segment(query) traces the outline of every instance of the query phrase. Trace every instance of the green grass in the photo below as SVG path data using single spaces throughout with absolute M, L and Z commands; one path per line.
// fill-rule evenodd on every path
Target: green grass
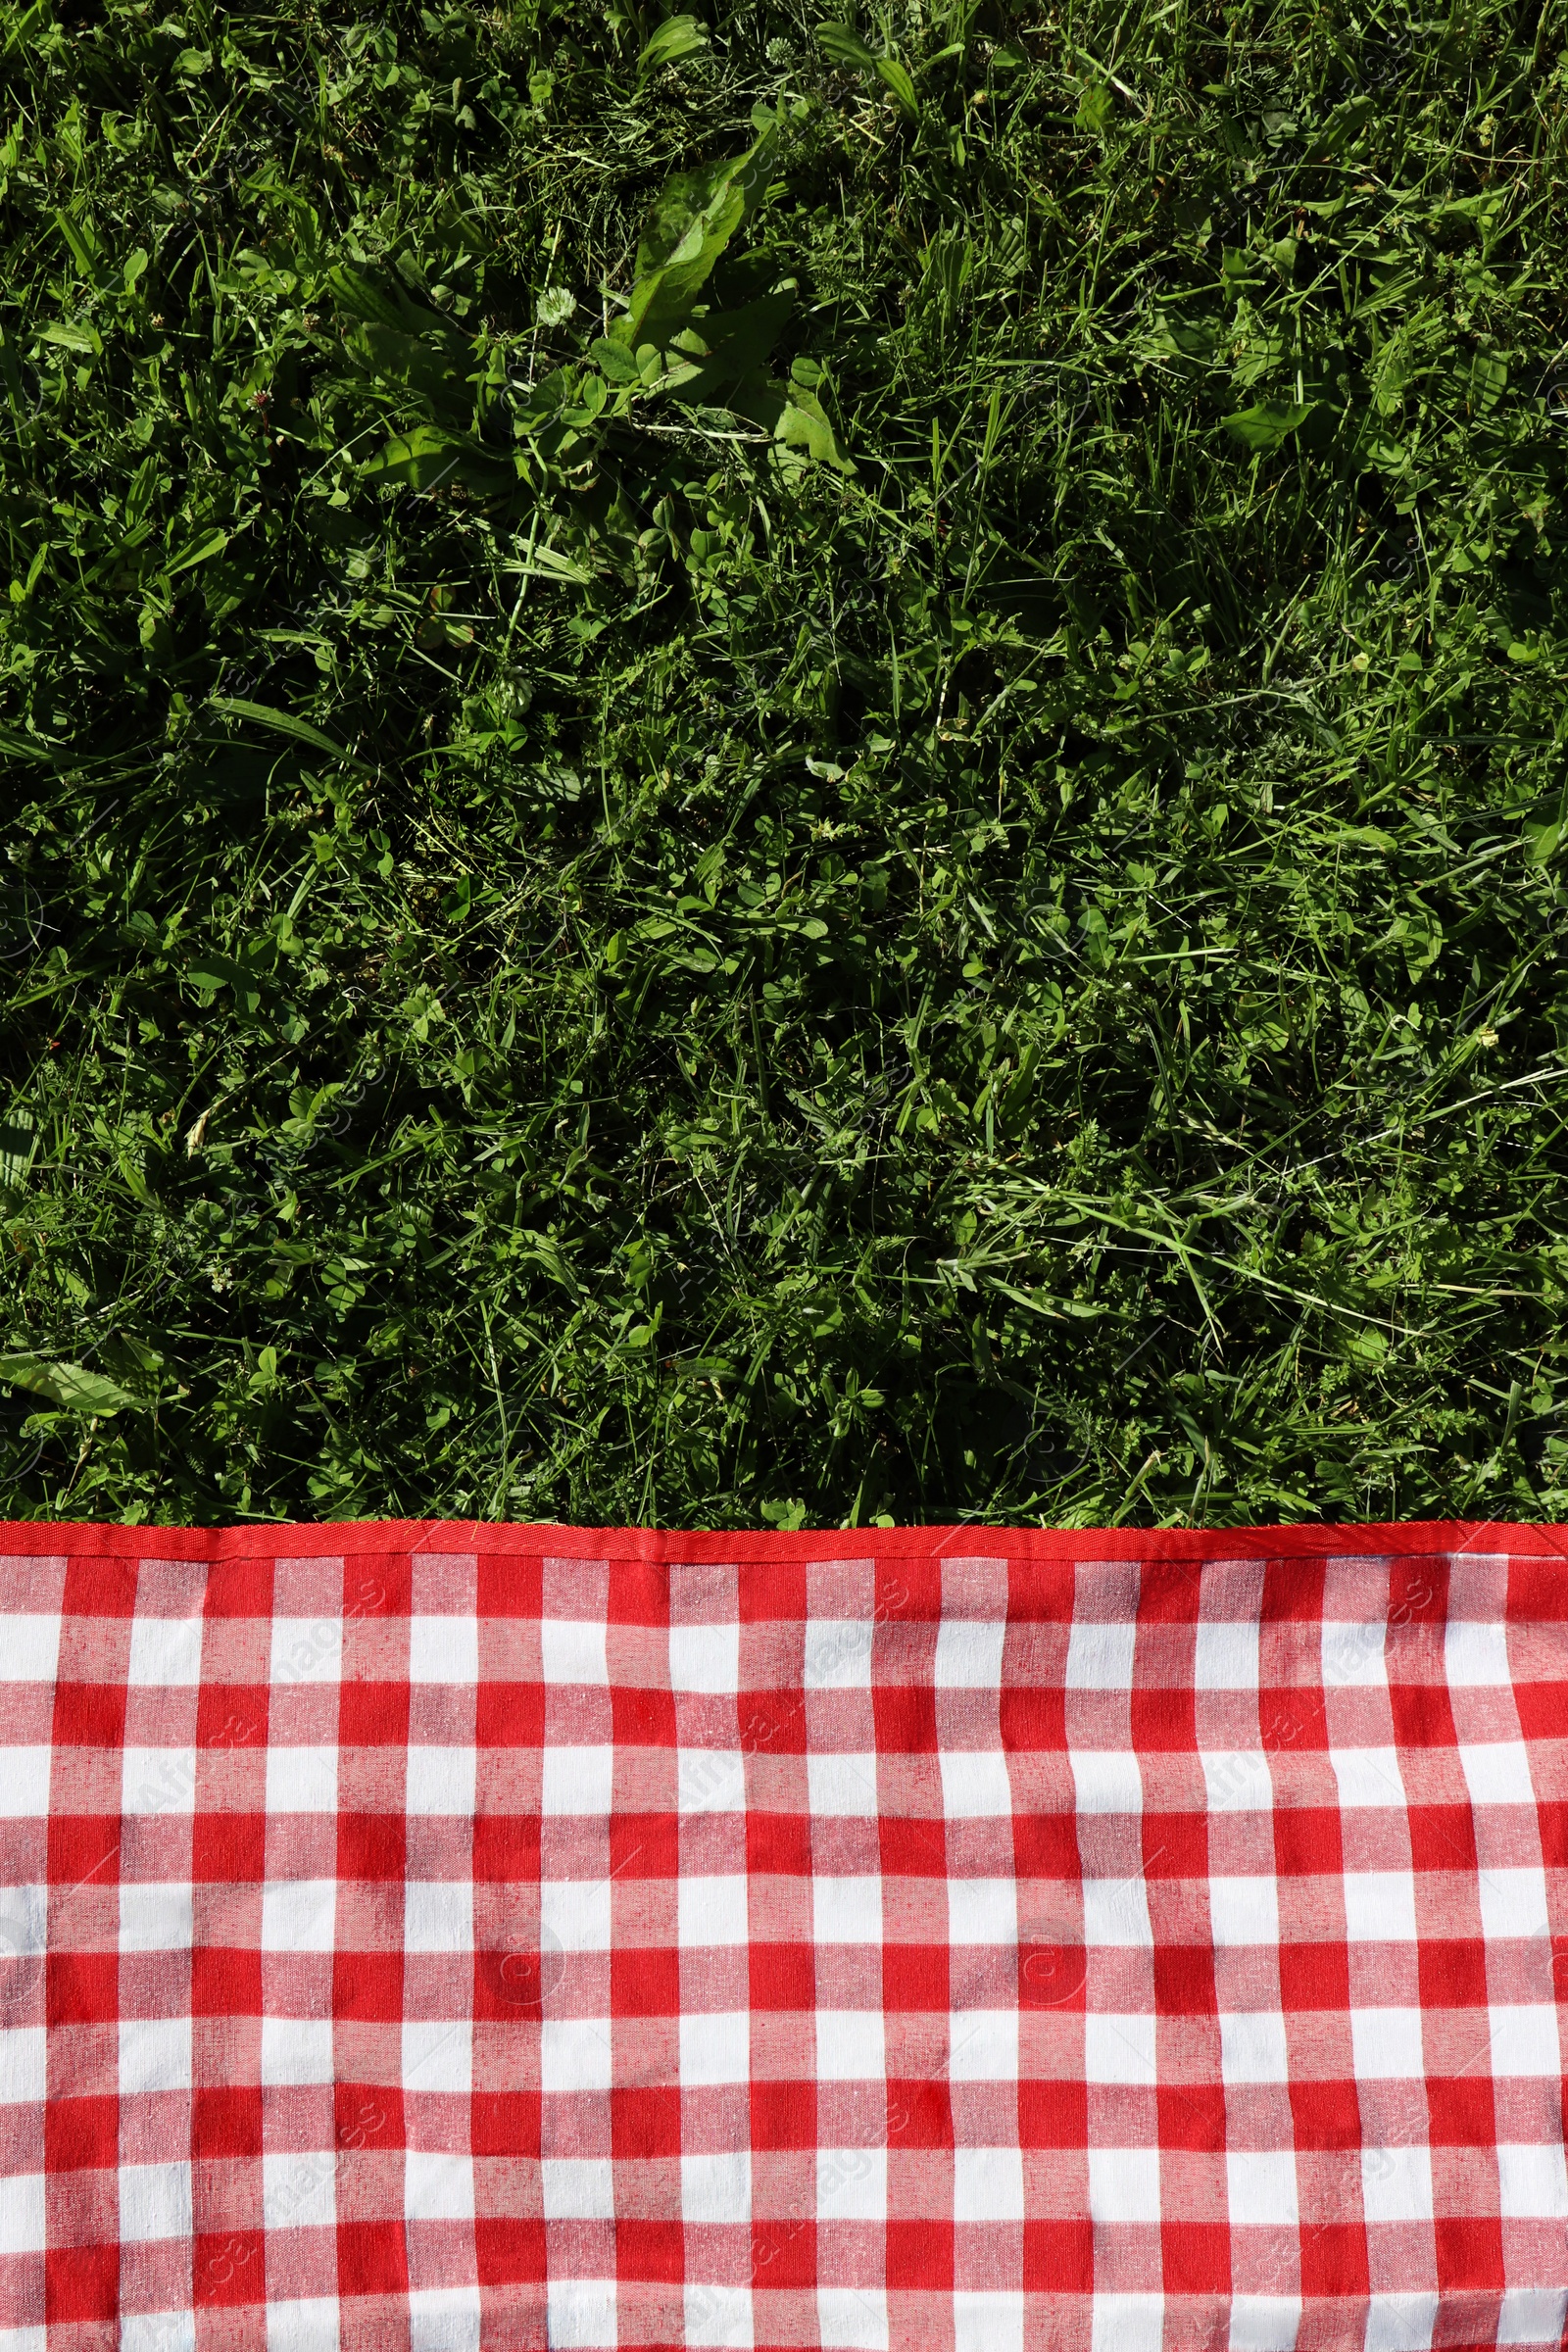
M 133 1519 L 402 1514 L 828 1526 L 912 1520 L 1127 1522 L 1445 1515 L 1568 1518 L 1568 1153 L 1564 1147 L 1568 305 L 1564 9 L 982 5 L 890 7 L 820 36 L 813 10 L 718 0 L 706 27 L 626 7 L 89 8 L 5 5 L 0 185 L 5 812 L 0 1509 Z

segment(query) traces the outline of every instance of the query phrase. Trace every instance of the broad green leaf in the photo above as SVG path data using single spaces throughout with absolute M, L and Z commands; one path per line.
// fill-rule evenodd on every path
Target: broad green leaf
M 580 564 L 548 546 L 540 545 L 533 549 L 530 561 L 521 567 L 526 574 L 580 586 L 587 586 L 593 575 Z
M 486 496 L 497 496 L 515 487 L 515 464 L 501 452 L 490 450 L 473 438 L 428 423 L 415 426 L 405 434 L 395 435 L 378 456 L 367 462 L 363 469 L 367 477 L 404 481 L 416 490 L 427 491 L 457 480 Z
M 1212 362 L 1228 331 L 1222 319 L 1202 318 L 1184 319 L 1166 313 L 1161 318 L 1154 341 L 1156 348 L 1206 364 Z
M 194 955 L 186 966 L 186 978 L 200 988 L 243 988 L 251 983 L 254 976 L 248 964 L 237 964 L 230 955 Z
M 261 726 L 328 755 L 338 762 L 370 773 L 368 764 L 314 725 L 287 711 L 242 699 L 214 697 L 206 707 L 214 712 Z
M 399 306 L 362 273 L 343 264 L 327 271 L 327 282 L 341 307 L 359 319 L 397 331 L 403 331 L 404 321 Z
M 37 1132 L 32 1113 L 23 1107 L 12 1111 L 0 1124 L 0 1185 L 16 1187 L 25 1184 L 37 1147 Z
M 630 351 L 645 342 L 664 345 L 685 321 L 698 295 L 731 237 L 765 191 L 774 143 L 774 131 L 767 129 L 745 155 L 670 180 L 657 201 L 638 248 L 638 275 L 627 312 L 612 325 L 612 336 Z
M 897 58 L 875 53 L 846 25 L 829 22 L 817 25 L 816 37 L 825 54 L 836 64 L 846 69 L 875 75 L 893 95 L 906 118 L 912 122 L 919 121 L 920 108 L 913 82 L 907 71 Z
M 15 18 L 7 33 L 1 54 L 8 55 L 23 44 L 24 36 L 33 31 L 35 22 L 45 11 L 47 0 L 32 0 L 32 5 L 22 10 Z
M 803 386 L 792 383 L 782 416 L 775 430 L 775 437 L 791 447 L 803 448 L 814 459 L 832 466 L 847 474 L 855 471 L 853 464 L 838 446 L 832 425 L 815 394 Z
M 199 987 L 215 991 L 220 986 L 234 986 L 245 977 L 244 968 L 232 958 L 211 954 L 193 956 L 184 967 L 186 977 Z
M 851 460 L 840 449 L 830 421 L 814 391 L 793 379 L 787 386 L 772 382 L 754 389 L 749 387 L 733 399 L 734 412 L 765 427 L 783 447 L 802 450 L 812 459 L 830 465 L 848 476 L 856 470 Z
M 416 301 L 398 281 L 390 294 L 363 272 L 342 264 L 327 271 L 326 282 L 342 311 L 365 323 L 415 336 L 459 355 L 466 348 L 464 336 L 451 318 Z
M 677 15 L 665 21 L 646 43 L 638 58 L 638 79 L 708 46 L 710 37 L 706 26 L 691 15 Z
M 472 391 L 445 355 L 416 336 L 372 322 L 358 322 L 345 337 L 345 345 L 361 365 L 383 381 L 408 387 L 433 412 L 453 422 L 466 422 L 473 411 Z
M 1313 403 L 1287 404 L 1276 401 L 1265 401 L 1224 418 L 1225 429 L 1251 451 L 1265 454 L 1279 448 L 1290 435 L 1296 432 L 1312 411 Z
M 68 247 L 81 274 L 95 278 L 98 274 L 102 255 L 89 225 L 73 220 L 64 213 L 56 212 L 54 221 L 57 231 Z
M 1396 839 L 1383 829 L 1368 825 L 1363 826 L 1342 825 L 1328 832 L 1325 837 L 1332 844 L 1351 844 L 1385 854 L 1393 853 L 1397 847 Z
M 164 567 L 164 576 L 169 577 L 196 566 L 221 554 L 228 544 L 227 531 L 215 527 L 199 537 Z
M 104 347 L 97 330 L 90 325 L 65 322 L 55 322 L 34 330 L 39 340 L 79 354 L 101 356 Z
M 697 344 L 698 368 L 671 387 L 671 397 L 691 405 L 722 405 L 723 388 L 746 379 L 763 367 L 796 307 L 793 290 L 782 290 L 733 313 L 711 314 L 701 318 L 680 340 L 683 350 Z
M 1417 985 L 1441 954 L 1444 943 L 1444 928 L 1427 906 L 1413 899 L 1398 914 L 1392 927 L 1390 936 L 1402 950 L 1411 986 Z
M 29 1352 L 0 1354 L 0 1382 L 40 1396 L 59 1410 L 85 1417 L 108 1418 L 122 1410 L 147 1411 L 148 1405 L 104 1376 L 73 1362 L 44 1359 Z
M 875 54 L 846 25 L 832 22 L 819 24 L 816 29 L 816 39 L 826 55 L 839 65 L 862 72 L 875 72 L 878 62 Z
M 1083 91 L 1075 117 L 1075 124 L 1079 129 L 1095 133 L 1102 132 L 1114 116 L 1114 98 L 1109 88 L 1102 84 L 1092 84 Z
M 1106 969 L 1113 959 L 1113 952 L 1103 912 L 1098 906 L 1092 904 L 1085 908 L 1081 920 L 1086 954 L 1090 962 L 1098 969 Z
M 1338 156 L 1352 142 L 1377 112 L 1378 102 L 1374 96 L 1360 94 L 1345 101 L 1336 108 L 1318 129 L 1307 131 L 1308 149 L 1312 156 L 1327 158 Z
M 1478 411 L 1494 409 L 1506 388 L 1508 377 L 1508 365 L 1505 357 L 1494 351 L 1484 350 L 1476 354 L 1471 369 L 1472 398 Z
M 49 763 L 59 756 L 51 747 L 32 740 L 14 729 L 0 725 L 0 750 L 7 758 Z
M 590 357 L 599 365 L 608 380 L 613 384 L 637 383 L 642 379 L 634 355 L 622 345 L 608 337 L 600 337 L 590 347 Z
M 157 455 L 148 455 L 138 466 L 127 486 L 123 512 L 123 517 L 127 532 L 135 528 L 149 511 L 157 487 L 159 465 Z
M 906 118 L 913 122 L 919 121 L 920 107 L 912 80 L 906 68 L 895 58 L 881 57 L 874 60 L 874 72 L 893 95 Z
M 564 368 L 556 369 L 533 385 L 514 414 L 515 420 L 529 431 L 535 431 L 559 414 L 574 386 L 575 372 Z
M 634 262 L 638 280 L 653 274 L 671 261 L 691 230 L 726 193 L 742 159 L 729 158 L 670 177 L 655 198 L 640 233 Z
M 1546 865 L 1556 854 L 1568 825 L 1568 795 L 1549 815 L 1540 808 L 1522 823 L 1521 834 L 1527 864 L 1539 867 Z

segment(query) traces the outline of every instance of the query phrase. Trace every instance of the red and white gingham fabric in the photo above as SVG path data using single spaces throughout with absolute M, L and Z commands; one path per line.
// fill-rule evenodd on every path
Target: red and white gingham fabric
M 921 2352 L 1248 2352 L 1559 2344 L 1568 2301 L 1561 2002 L 1568 1993 L 1568 1585 L 1551 1531 L 1448 1527 L 1171 1536 L 917 1533 L 753 1538 L 405 1526 L 226 1532 L 0 1528 L 0 2352 L 520 2352 L 521 2347 L 919 2347 Z

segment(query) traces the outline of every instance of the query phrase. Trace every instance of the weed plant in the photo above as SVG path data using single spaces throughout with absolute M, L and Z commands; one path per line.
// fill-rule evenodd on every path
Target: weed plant
M 4 852 L 0 1482 L 9 1513 L 156 1519 L 444 1515 L 724 1525 L 1568 1516 L 1564 533 L 1568 259 L 1560 7 L 920 0 L 826 24 L 779 0 L 716 0 L 707 20 L 610 6 L 6 4 L 0 14 Z

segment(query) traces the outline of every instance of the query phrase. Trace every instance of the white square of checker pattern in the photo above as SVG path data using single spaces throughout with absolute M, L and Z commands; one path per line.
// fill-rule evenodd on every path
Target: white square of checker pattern
M 1254 1690 L 1259 1687 L 1259 1629 L 1256 1622 L 1208 1622 L 1200 1619 L 1196 1630 L 1194 1672 L 1195 1689 L 1201 1691 Z
M 671 1625 L 669 1632 L 669 1669 L 671 1690 L 677 1693 L 716 1695 L 733 1694 L 739 1690 L 740 1629 L 738 1623 L 718 1624 Z
M 191 1688 L 200 1682 L 204 1625 L 200 1616 L 174 1618 L 138 1615 L 132 1624 L 127 1684 L 132 1688 Z M 7 1620 L 7 1633 L 12 1625 L 17 1621 Z
M 995 1690 L 1000 1688 L 1006 1628 L 1004 1620 L 945 1617 L 939 1626 L 934 1666 L 934 1683 L 937 1690 Z
M 543 1617 L 540 1622 L 541 1662 L 545 1684 L 563 1687 L 585 1686 L 609 1688 L 609 1678 L 607 1629 L 603 1622 L 565 1620 Z

